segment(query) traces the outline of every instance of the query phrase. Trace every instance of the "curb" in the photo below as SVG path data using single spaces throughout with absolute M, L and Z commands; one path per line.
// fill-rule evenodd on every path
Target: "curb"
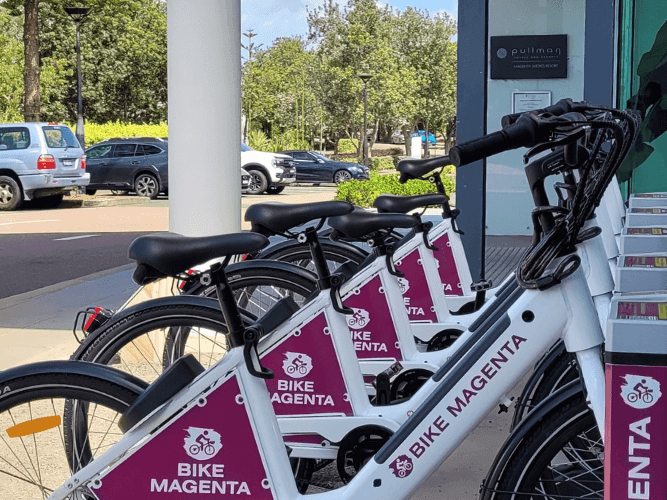
M 125 198 L 118 197 L 114 198 L 86 199 L 79 199 L 65 200 L 60 204 L 58 208 L 86 208 L 103 207 L 120 206 L 143 205 L 149 203 L 151 200 L 147 198 L 133 197 L 127 197 Z
M 134 264 L 128 264 L 126 265 L 97 272 L 81 277 L 51 285 L 35 290 L 8 297 L 0 300 L 0 311 L 14 306 L 18 304 L 37 297 L 51 293 L 80 284 L 113 274 L 130 270 L 137 266 Z

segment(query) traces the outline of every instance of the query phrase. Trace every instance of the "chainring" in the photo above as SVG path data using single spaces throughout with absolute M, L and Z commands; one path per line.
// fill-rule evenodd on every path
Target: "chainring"
M 412 397 L 427 380 L 433 375 L 432 371 L 424 369 L 410 369 L 401 373 L 392 381 L 391 388 L 391 401 L 393 402 L 401 400 L 406 400 Z
M 449 347 L 456 341 L 463 332 L 459 330 L 453 329 L 447 329 L 439 332 L 431 338 L 427 345 L 427 352 L 439 351 Z
M 373 425 L 368 425 L 357 428 L 349 432 L 343 439 L 339 445 L 337 457 L 337 467 L 339 475 L 343 483 L 347 484 L 368 461 L 374 456 L 393 434 L 392 432 L 382 427 Z

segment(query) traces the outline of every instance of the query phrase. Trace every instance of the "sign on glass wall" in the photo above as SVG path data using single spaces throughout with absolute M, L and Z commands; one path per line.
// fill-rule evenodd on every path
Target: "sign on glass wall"
M 533 35 L 511 36 L 491 36 L 491 79 L 506 79 L 510 80 L 527 79 L 546 79 L 567 78 L 567 35 Z

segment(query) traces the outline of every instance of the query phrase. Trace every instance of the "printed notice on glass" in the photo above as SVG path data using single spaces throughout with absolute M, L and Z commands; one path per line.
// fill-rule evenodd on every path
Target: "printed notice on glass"
M 542 109 L 551 105 L 551 92 L 547 91 L 527 91 L 523 92 L 512 92 L 512 113 L 522 113 L 538 109 Z

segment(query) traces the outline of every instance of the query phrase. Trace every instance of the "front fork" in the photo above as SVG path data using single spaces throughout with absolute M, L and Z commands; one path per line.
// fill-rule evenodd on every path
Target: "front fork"
M 589 407 L 593 412 L 604 444 L 605 434 L 605 375 L 600 346 L 596 346 L 585 350 L 576 352 L 576 356 L 580 372 L 580 375 L 583 381 L 586 400 Z

